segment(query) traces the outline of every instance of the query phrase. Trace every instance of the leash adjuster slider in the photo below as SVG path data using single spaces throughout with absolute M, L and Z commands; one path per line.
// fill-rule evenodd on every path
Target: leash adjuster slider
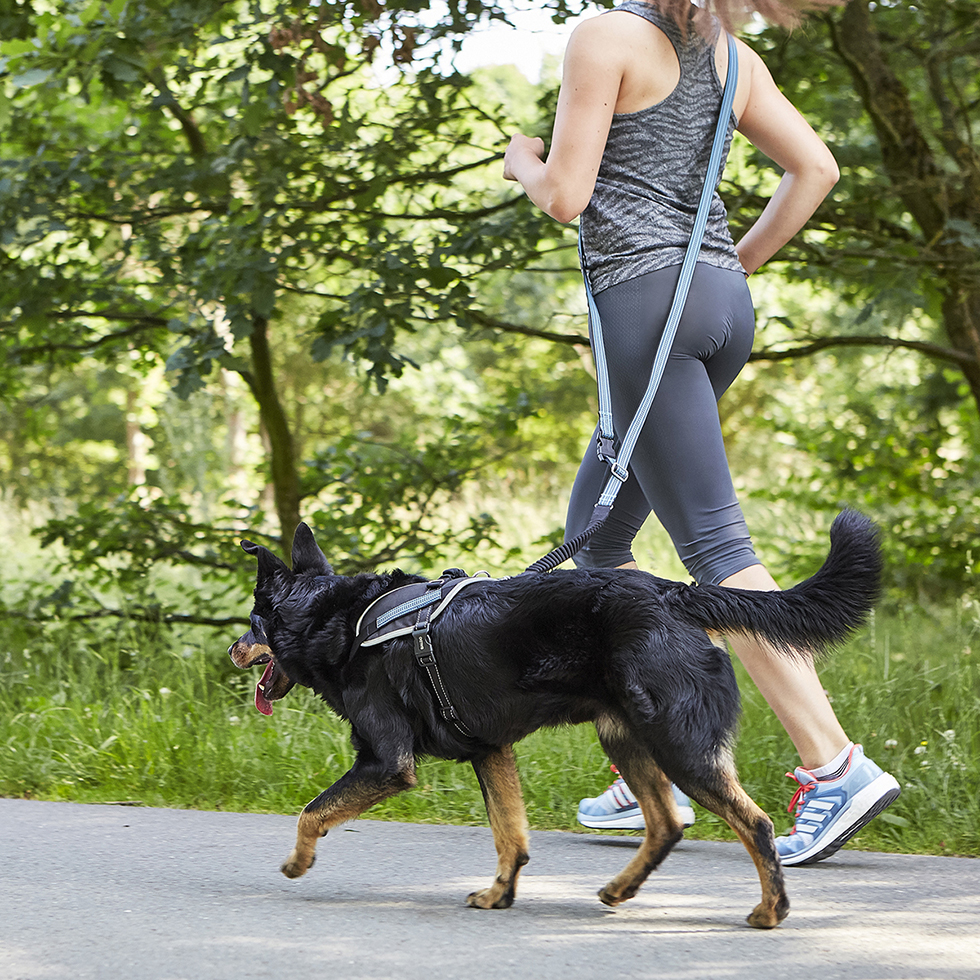
M 629 476 L 628 468 L 619 464 L 615 459 L 607 461 L 609 462 L 611 475 L 620 481 L 620 483 L 625 483 Z
M 413 635 L 415 642 L 415 655 L 418 663 L 423 666 L 435 665 L 435 657 L 431 638 L 427 627 L 424 630 L 418 631 L 413 630 Z

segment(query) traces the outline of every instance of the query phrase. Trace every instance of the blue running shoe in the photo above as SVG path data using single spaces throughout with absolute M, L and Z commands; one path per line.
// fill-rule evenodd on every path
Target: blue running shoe
M 787 810 L 792 813 L 796 809 L 795 825 L 789 835 L 776 838 L 777 853 L 783 866 L 812 864 L 830 857 L 848 840 L 901 794 L 898 782 L 864 755 L 862 746 L 856 744 L 852 749 L 843 773 L 838 778 L 827 780 L 818 779 L 802 767 L 787 775 L 800 784 Z
M 578 822 L 587 827 L 597 829 L 645 829 L 645 821 L 636 799 L 614 766 L 610 767 L 617 777 L 604 793 L 595 798 L 581 799 L 577 816 Z M 674 795 L 684 826 L 689 828 L 695 821 L 695 816 L 688 797 L 676 787 L 672 785 Z

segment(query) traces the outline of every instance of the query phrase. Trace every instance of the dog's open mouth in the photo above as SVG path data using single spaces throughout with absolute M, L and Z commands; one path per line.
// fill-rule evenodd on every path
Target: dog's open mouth
M 258 711 L 267 716 L 273 714 L 273 702 L 282 698 L 290 691 L 294 683 L 276 662 L 268 645 L 255 637 L 254 630 L 244 635 L 229 649 L 229 654 L 237 667 L 245 669 L 265 664 L 265 669 L 255 688 L 255 706 Z M 260 639 L 265 640 L 264 633 L 259 628 Z
M 290 691 L 294 684 L 271 656 L 265 654 L 252 662 L 249 666 L 265 664 L 265 669 L 255 688 L 254 704 L 257 710 L 267 716 L 271 716 L 274 710 L 273 702 L 281 699 Z
M 276 670 L 276 664 L 270 658 L 261 677 L 255 688 L 255 706 L 258 711 L 270 717 L 273 713 L 273 698 L 268 695 L 274 694 L 275 686 L 274 677 Z

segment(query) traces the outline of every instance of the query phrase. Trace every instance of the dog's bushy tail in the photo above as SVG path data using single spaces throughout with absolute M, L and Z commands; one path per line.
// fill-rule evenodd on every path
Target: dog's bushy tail
M 821 654 L 839 644 L 864 623 L 880 594 L 882 565 L 877 529 L 872 521 L 855 511 L 844 511 L 836 518 L 830 532 L 831 546 L 827 559 L 815 575 L 792 588 L 781 592 L 761 592 L 713 586 L 697 586 L 676 595 L 676 614 L 706 629 L 725 633 L 758 634 L 784 653 L 804 656 Z

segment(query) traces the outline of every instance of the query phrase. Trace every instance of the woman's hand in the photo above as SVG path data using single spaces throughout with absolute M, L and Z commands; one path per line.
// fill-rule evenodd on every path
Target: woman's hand
M 545 149 L 544 141 L 538 137 L 531 138 L 520 134 L 513 134 L 505 154 L 503 176 L 505 180 L 519 181 L 517 174 L 521 169 L 520 162 L 528 156 L 532 156 L 539 160 L 543 160 Z

